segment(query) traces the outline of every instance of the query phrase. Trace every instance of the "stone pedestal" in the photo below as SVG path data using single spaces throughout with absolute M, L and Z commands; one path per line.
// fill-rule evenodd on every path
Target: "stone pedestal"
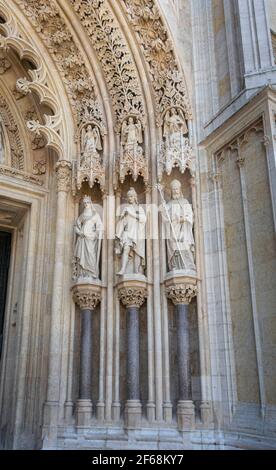
M 80 356 L 80 373 L 79 394 L 79 398 L 76 405 L 76 425 L 79 427 L 89 427 L 91 422 L 92 414 L 92 401 L 91 397 L 92 389 L 92 340 L 93 336 L 92 325 L 92 315 L 97 305 L 101 298 L 101 285 L 100 281 L 96 281 L 89 283 L 80 281 L 72 287 L 73 297 L 76 304 L 80 307 L 81 315 L 81 333 Z
M 204 428 L 208 429 L 212 426 L 213 422 L 213 413 L 211 403 L 208 401 L 203 401 L 200 406 L 200 410 L 202 425 L 203 423 Z
M 140 401 L 140 366 L 139 362 L 140 358 L 139 343 L 139 310 L 144 302 L 147 295 L 147 285 L 146 278 L 141 275 L 126 275 L 121 277 L 117 287 L 118 287 L 118 295 L 121 301 L 127 308 L 127 400 L 125 408 L 125 417 L 126 427 L 129 429 L 135 429 L 141 426 L 141 413 L 142 409 Z
M 180 431 L 190 430 L 194 428 L 195 420 L 195 408 L 192 399 L 191 374 L 190 367 L 190 349 L 189 326 L 189 305 L 192 299 L 196 296 L 197 290 L 197 277 L 191 273 L 186 273 L 182 271 L 173 271 L 166 276 L 165 283 L 167 297 L 172 301 L 175 306 L 175 310 L 177 329 L 177 345 L 178 367 L 178 380 L 179 386 L 177 411 L 178 427 Z
M 192 400 L 179 400 L 177 406 L 177 415 L 178 427 L 179 431 L 186 431 L 194 429 L 195 425 L 195 408 L 194 404 Z

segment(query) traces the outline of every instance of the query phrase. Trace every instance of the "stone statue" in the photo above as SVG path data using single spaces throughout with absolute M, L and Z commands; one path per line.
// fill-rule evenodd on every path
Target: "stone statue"
M 145 229 L 146 223 L 146 215 L 142 207 L 138 206 L 137 194 L 134 188 L 130 188 L 127 194 L 127 199 L 128 203 L 121 214 L 117 225 L 115 238 L 117 243 L 116 253 L 121 254 L 122 258 L 121 268 L 117 275 L 122 275 L 126 273 L 127 267 L 129 273 L 143 274 L 145 263 L 145 239 L 146 233 Z
M 125 120 L 122 126 L 122 143 L 126 145 L 130 145 L 134 146 L 142 143 L 143 142 L 142 129 L 141 123 L 137 118 L 137 123 L 134 122 L 134 118 L 133 117 L 129 117 L 128 122 L 126 121 Z
M 85 128 L 83 129 L 82 134 L 82 139 L 81 145 L 83 158 L 89 157 L 93 156 L 98 155 L 98 151 L 102 150 L 101 139 L 99 130 L 97 126 L 92 127 L 91 123 Z
M 195 246 L 193 232 L 193 212 L 191 204 L 184 198 L 181 189 L 181 183 L 177 180 L 173 180 L 171 183 L 171 194 L 172 198 L 165 206 L 162 215 L 164 223 L 168 262 L 169 271 L 178 270 L 196 271 L 194 258 Z
M 83 278 L 88 278 L 99 279 L 99 263 L 103 230 L 102 222 L 100 216 L 94 208 L 90 197 L 86 196 L 83 199 L 84 209 L 78 218 L 75 225 L 75 231 L 77 238 L 74 254 L 74 279 Z
M 188 133 L 188 130 L 183 112 L 174 108 L 167 111 L 164 121 L 164 130 L 163 135 L 167 143 L 171 145 L 181 145 L 185 135 Z

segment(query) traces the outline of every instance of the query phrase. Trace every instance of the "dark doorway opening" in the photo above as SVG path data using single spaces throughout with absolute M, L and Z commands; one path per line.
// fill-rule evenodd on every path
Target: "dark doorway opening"
M 0 357 L 1 359 L 3 340 L 4 319 L 5 313 L 6 300 L 8 277 L 10 263 L 11 245 L 11 233 L 2 231 L 0 231 Z

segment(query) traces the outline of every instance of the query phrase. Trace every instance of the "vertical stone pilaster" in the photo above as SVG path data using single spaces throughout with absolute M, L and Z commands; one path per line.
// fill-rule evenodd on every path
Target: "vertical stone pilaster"
M 66 219 L 67 199 L 71 186 L 71 163 L 66 160 L 59 160 L 56 165 L 57 189 L 56 235 L 55 254 L 53 280 L 53 287 L 51 311 L 50 343 L 49 350 L 49 365 L 47 391 L 47 398 L 44 407 L 43 425 L 45 432 L 45 437 L 43 445 L 44 448 L 56 448 L 60 392 L 61 349 L 61 333 L 60 329 L 62 312 L 63 298 L 64 259 L 66 228 Z

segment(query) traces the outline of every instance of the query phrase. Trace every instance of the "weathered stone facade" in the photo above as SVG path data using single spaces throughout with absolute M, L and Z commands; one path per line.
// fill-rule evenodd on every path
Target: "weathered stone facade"
M 275 368 L 276 340 L 276 256 L 275 233 L 276 195 L 276 71 L 275 62 L 276 6 L 269 0 L 16 0 L 0 0 L 0 233 L 11 233 L 11 254 L 0 251 L 0 278 L 6 293 L 4 301 L 0 297 L 1 328 L 0 396 L 0 446 L 5 449 L 202 449 L 275 448 L 276 416 Z M 169 245 L 163 219 L 167 218 L 175 243 L 170 245 L 172 265 L 168 259 Z

